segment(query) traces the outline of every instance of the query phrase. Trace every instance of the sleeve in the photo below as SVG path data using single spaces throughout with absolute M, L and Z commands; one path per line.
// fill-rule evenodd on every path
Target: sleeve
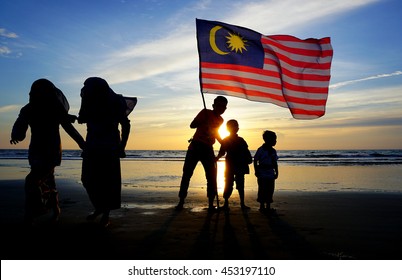
M 25 139 L 27 130 L 29 125 L 29 108 L 27 104 L 26 106 L 22 108 L 18 117 L 13 126 L 11 134 L 11 140 L 23 141 Z
M 243 138 L 244 146 L 244 151 L 245 155 L 244 155 L 247 160 L 247 163 L 250 164 L 254 161 L 253 160 L 250 150 L 248 149 L 248 145 L 246 141 Z
M 258 161 L 260 157 L 260 149 L 258 148 L 254 156 L 254 161 Z
M 121 126 L 121 132 L 120 153 L 120 157 L 124 158 L 125 157 L 125 153 L 124 151 L 127 144 L 131 128 L 130 120 L 128 118 L 127 110 L 131 110 L 130 111 L 131 112 L 135 105 L 131 109 L 126 102 L 126 101 L 123 96 L 119 95 L 117 95 L 119 99 L 121 107 L 121 109 L 119 113 L 120 114 L 119 118 L 119 122 Z

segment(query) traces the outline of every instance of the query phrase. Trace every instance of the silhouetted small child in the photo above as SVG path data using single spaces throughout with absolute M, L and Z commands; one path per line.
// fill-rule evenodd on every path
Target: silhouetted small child
M 236 182 L 236 189 L 238 190 L 241 207 L 244 210 L 251 209 L 245 205 L 244 198 L 245 174 L 249 174 L 249 166 L 252 162 L 252 157 L 247 144 L 243 138 L 238 136 L 239 126 L 237 120 L 229 120 L 226 125 L 230 135 L 223 139 L 220 150 L 216 159 L 217 160 L 226 154 L 225 165 L 225 182 L 224 195 L 225 202 L 223 207 L 228 210 L 229 206 L 229 199 L 233 191 L 234 182 Z
M 260 204 L 260 211 L 271 210 L 270 205 L 273 201 L 273 195 L 275 187 L 275 181 L 278 177 L 278 164 L 277 162 L 278 158 L 277 153 L 273 146 L 275 146 L 277 141 L 277 137 L 275 133 L 271 131 L 267 130 L 263 132 L 263 139 L 265 143 L 258 149 L 254 157 L 254 162 L 255 174 L 257 178 L 258 184 L 258 196 L 257 200 Z

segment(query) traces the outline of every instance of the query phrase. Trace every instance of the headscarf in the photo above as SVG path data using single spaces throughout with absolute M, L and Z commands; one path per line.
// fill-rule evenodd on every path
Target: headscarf
M 124 100 L 112 90 L 104 79 L 97 77 L 90 77 L 84 81 L 84 86 L 81 90 L 81 107 L 79 112 L 78 121 L 80 123 L 85 123 L 93 121 L 106 121 L 111 122 L 119 121 L 121 115 L 125 113 L 126 107 Z
M 32 85 L 29 95 L 29 102 L 35 111 L 48 114 L 54 112 L 59 114 L 62 113 L 68 113 L 70 107 L 68 102 L 62 91 L 56 87 L 53 83 L 46 79 L 37 79 Z

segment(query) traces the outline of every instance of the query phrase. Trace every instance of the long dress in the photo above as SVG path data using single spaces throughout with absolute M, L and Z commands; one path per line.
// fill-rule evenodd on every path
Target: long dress
M 88 78 L 85 83 L 81 94 L 82 100 L 81 107 L 78 119 L 80 123 L 87 123 L 86 146 L 83 153 L 82 172 L 82 183 L 86 190 L 90 200 L 97 211 L 105 211 L 117 209 L 121 207 L 121 175 L 120 158 L 124 152 L 130 129 L 130 122 L 126 114 L 127 106 L 123 97 L 114 93 L 109 87 L 105 81 L 99 78 Z M 121 127 L 121 135 L 119 129 L 119 124 Z

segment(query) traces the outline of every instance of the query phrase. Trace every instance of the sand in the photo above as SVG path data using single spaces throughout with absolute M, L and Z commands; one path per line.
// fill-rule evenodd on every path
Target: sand
M 92 211 L 92 207 L 82 186 L 77 180 L 58 178 L 57 182 L 60 195 L 62 213 L 58 224 L 49 224 L 49 215 L 45 215 L 37 219 L 35 227 L 28 228 L 23 225 L 23 179 L 0 180 L 1 260 L 41 260 L 45 259 L 68 260 L 252 260 L 323 260 L 346 259 L 369 260 L 400 260 L 402 249 L 402 193 L 350 192 L 316 192 L 276 191 L 273 205 L 276 209 L 276 215 L 267 215 L 259 212 L 257 203 L 254 199 L 254 193 L 246 193 L 249 211 L 241 211 L 238 204 L 238 197 L 235 190 L 229 212 L 219 211 L 211 213 L 206 210 L 207 200 L 204 192 L 190 192 L 185 208 L 178 212 L 174 208 L 177 202 L 177 190 L 161 191 L 156 188 L 147 190 L 123 188 L 122 197 L 122 208 L 111 212 L 111 225 L 107 228 L 102 228 L 97 221 L 88 223 L 85 218 Z

